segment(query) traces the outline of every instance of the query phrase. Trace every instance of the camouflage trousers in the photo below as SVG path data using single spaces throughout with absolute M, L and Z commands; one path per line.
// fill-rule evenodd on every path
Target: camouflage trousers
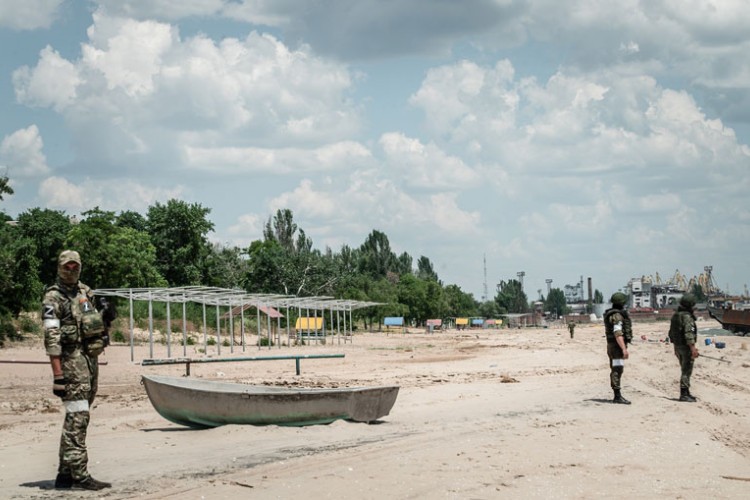
M 607 352 L 609 361 L 610 373 L 610 385 L 613 390 L 621 390 L 621 377 L 624 370 L 624 366 L 613 366 L 612 361 L 615 359 L 623 359 L 623 352 L 617 343 L 608 342 L 607 347 Z
M 60 441 L 58 474 L 69 474 L 76 480 L 82 480 L 89 476 L 87 467 L 88 459 L 86 444 L 87 429 L 90 418 L 90 408 L 93 403 L 98 386 L 98 366 L 96 358 L 87 356 L 79 348 L 71 350 L 65 348 L 62 357 L 63 373 L 67 381 L 66 392 L 63 402 L 66 412 Z
M 690 381 L 692 374 L 694 362 L 689 345 L 675 345 L 674 347 L 675 353 L 679 361 L 681 370 L 680 385 L 681 388 L 690 389 Z

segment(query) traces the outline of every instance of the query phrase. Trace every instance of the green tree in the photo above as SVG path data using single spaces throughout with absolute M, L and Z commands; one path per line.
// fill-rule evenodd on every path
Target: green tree
M 292 210 L 277 210 L 277 214 L 269 219 L 264 230 L 264 241 L 254 241 L 247 250 L 248 260 L 246 278 L 244 282 L 246 290 L 300 296 L 323 295 L 335 295 L 337 283 L 343 274 L 350 273 L 349 269 L 355 265 L 356 260 L 347 246 L 343 259 L 337 258 L 328 247 L 325 254 L 313 248 L 313 240 L 294 222 Z
M 25 236 L 16 228 L 3 222 L 0 226 L 0 315 L 8 315 L 17 316 L 22 310 L 33 310 L 40 307 L 40 301 L 44 287 L 39 278 L 39 262 L 35 253 L 35 244 L 31 239 Z
M 247 260 L 242 257 L 242 251 L 236 247 L 225 247 L 215 243 L 211 248 L 206 259 L 206 284 L 210 286 L 224 288 L 238 288 L 242 287 L 244 278 L 247 274 L 248 266 Z
M 68 233 L 72 227 L 69 217 L 62 211 L 58 211 L 47 209 L 33 208 L 19 215 L 18 220 L 18 228 L 20 232 L 34 242 L 34 251 L 39 263 L 39 279 L 46 285 L 50 285 L 57 279 L 57 258 L 60 252 L 64 250 L 63 246 Z
M 501 312 L 505 311 L 508 313 L 526 313 L 529 309 L 528 300 L 526 295 L 519 280 L 512 279 L 508 281 L 501 281 L 498 285 L 498 291 L 495 300 Z
M 340 252 L 334 255 L 334 258 L 337 262 L 337 266 L 342 274 L 350 274 L 357 273 L 359 257 L 359 250 L 350 248 L 348 245 L 343 245 Z
M 604 297 L 602 293 L 602 292 L 597 289 L 595 289 L 594 296 L 594 303 L 599 304 L 603 304 L 604 302 Z
M 294 253 L 303 254 L 311 253 L 313 244 L 312 240 L 307 236 L 303 229 L 299 229 L 296 242 L 294 249 Z
M 156 267 L 156 251 L 147 234 L 128 227 L 117 227 L 114 212 L 102 211 L 97 207 L 82 214 L 85 218 L 78 224 L 73 226 L 69 232 L 65 242 L 65 247 L 79 251 L 82 261 L 81 280 L 93 288 L 118 288 L 166 286 L 167 282 L 159 273 Z
M 119 227 L 128 227 L 140 232 L 147 232 L 147 221 L 145 217 L 139 213 L 134 211 L 123 211 L 117 216 L 115 224 Z
M 395 272 L 401 275 L 405 274 L 412 273 L 413 258 L 406 252 L 404 252 L 397 257 L 395 264 Z
M 379 322 L 386 316 L 407 316 L 408 310 L 407 306 L 399 302 L 397 285 L 386 279 L 382 278 L 375 280 L 368 276 L 362 275 L 363 282 L 368 300 L 383 304 L 371 309 L 372 317 Z
M 156 247 L 157 266 L 161 275 L 165 277 L 171 286 L 198 285 L 203 281 L 205 260 L 209 252 L 208 233 L 214 229 L 214 225 L 206 218 L 211 210 L 198 204 L 189 204 L 183 201 L 171 199 L 164 205 L 158 203 L 148 208 L 147 225 L 152 244 Z
M 360 271 L 376 279 L 387 276 L 388 272 L 394 272 L 397 260 L 395 254 L 392 252 L 388 238 L 383 232 L 374 229 L 368 236 L 360 248 Z
M 433 265 L 429 258 L 421 255 L 417 262 L 417 274 L 420 278 L 429 280 L 438 281 L 438 276 L 434 269 Z
M 94 288 L 100 288 L 112 286 L 107 280 L 108 271 L 112 268 L 111 255 L 114 250 L 110 245 L 117 230 L 114 224 L 115 218 L 114 212 L 104 211 L 97 207 L 93 209 L 82 213 L 83 219 L 72 227 L 67 235 L 64 245 L 67 249 L 75 250 L 80 254 L 82 262 L 81 271 L 81 281 Z
M 310 290 L 313 295 L 324 296 L 337 296 L 337 290 L 341 281 L 345 275 L 343 270 L 339 266 L 339 261 L 330 248 L 326 248 L 325 253 L 314 252 L 314 278 L 311 283 Z
M 499 306 L 495 301 L 490 300 L 481 303 L 478 308 L 478 312 L 480 317 L 493 319 L 501 317 Z
M 432 279 L 424 280 L 426 285 L 426 302 L 423 309 L 424 315 L 422 321 L 429 319 L 439 319 L 444 317 L 447 310 L 446 303 L 444 299 L 444 293 L 442 285 L 436 280 Z
M 346 245 L 343 245 L 339 253 L 332 253 L 330 264 L 336 277 L 336 281 L 330 294 L 338 298 L 354 297 L 354 295 L 345 295 L 343 290 L 348 290 L 352 293 L 358 287 L 362 291 L 356 295 L 363 298 L 357 300 L 365 300 L 366 296 L 362 282 L 363 275 L 358 272 L 358 250 L 353 249 Z
M 450 317 L 464 317 L 476 315 L 478 305 L 473 296 L 473 295 L 462 291 L 461 288 L 454 284 L 452 284 L 445 287 L 443 291 L 445 307 L 445 311 L 444 315 Z
M 15 193 L 9 184 L 9 179 L 6 174 L 0 177 L 0 202 L 4 199 L 5 194 L 11 195 Z
M 298 251 L 287 256 L 284 267 L 284 278 L 283 283 L 287 294 L 301 296 L 320 295 L 323 288 L 327 288 L 330 283 L 326 281 L 332 277 L 326 277 L 322 259 L 319 251 L 311 249 L 312 243 L 304 234 L 301 230 L 298 239 Z
M 263 235 L 266 241 L 276 241 L 284 249 L 291 252 L 295 246 L 295 234 L 298 228 L 297 224 L 293 221 L 293 212 L 289 209 L 279 209 L 273 217 L 270 216 L 266 224 Z
M 556 318 L 569 313 L 571 309 L 567 305 L 564 293 L 560 288 L 552 288 L 549 293 L 547 298 L 544 304 L 545 310 L 555 314 Z
M 248 256 L 247 267 L 243 288 L 251 293 L 263 293 L 288 294 L 284 287 L 284 270 L 286 258 L 285 252 L 276 239 L 262 241 L 260 240 L 253 241 L 246 252 Z
M 412 274 L 408 274 L 401 277 L 397 286 L 397 298 L 399 303 L 406 306 L 406 311 L 405 318 L 408 322 L 414 320 L 418 322 L 422 322 L 426 319 L 427 293 L 426 282 L 418 278 Z

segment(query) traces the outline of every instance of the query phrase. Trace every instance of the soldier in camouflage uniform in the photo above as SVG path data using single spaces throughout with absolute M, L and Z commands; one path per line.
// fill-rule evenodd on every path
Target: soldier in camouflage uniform
M 55 284 L 47 288 L 43 301 L 42 319 L 44 324 L 46 352 L 49 356 L 54 378 L 53 393 L 62 399 L 65 409 L 65 417 L 60 444 L 58 473 L 55 482 L 55 488 L 65 489 L 98 490 L 110 487 L 110 483 L 95 480 L 88 472 L 87 465 L 86 435 L 90 416 L 90 409 L 97 391 L 98 375 L 98 356 L 104 349 L 107 340 L 101 314 L 95 307 L 93 294 L 90 288 L 79 281 L 82 260 L 77 252 L 68 250 L 61 253 L 58 259 L 58 278 Z
M 627 296 L 620 292 L 615 292 L 611 298 L 612 308 L 608 309 L 603 316 L 610 369 L 610 383 L 614 394 L 613 403 L 622 404 L 632 404 L 626 399 L 621 395 L 621 379 L 624 368 L 624 360 L 630 357 L 626 346 L 632 341 L 632 324 L 625 307 Z
M 680 300 L 678 308 L 671 318 L 669 337 L 674 346 L 674 351 L 679 361 L 681 369 L 680 386 L 680 401 L 693 402 L 698 401 L 690 392 L 690 380 L 692 373 L 694 361 L 699 355 L 696 345 L 697 331 L 693 309 L 696 303 L 696 298 L 691 294 L 684 294 Z

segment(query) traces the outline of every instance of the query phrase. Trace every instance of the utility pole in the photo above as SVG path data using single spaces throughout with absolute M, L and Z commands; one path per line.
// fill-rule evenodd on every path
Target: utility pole
M 485 302 L 488 300 L 488 293 L 487 276 L 486 255 L 487 254 L 483 254 L 483 265 L 484 275 L 483 290 L 483 294 L 482 301 Z

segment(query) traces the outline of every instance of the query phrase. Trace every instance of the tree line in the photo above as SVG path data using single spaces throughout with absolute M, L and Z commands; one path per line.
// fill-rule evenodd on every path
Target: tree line
M 79 250 L 83 260 L 81 280 L 93 288 L 136 288 L 198 285 L 245 290 L 249 293 L 267 293 L 301 296 L 322 296 L 377 302 L 382 305 L 358 311 L 360 319 L 379 321 L 386 316 L 403 316 L 409 323 L 420 324 L 432 318 L 481 316 L 487 318 L 496 318 L 508 313 L 527 312 L 531 306 L 518 280 L 501 282 L 493 299 L 481 303 L 455 285 L 442 283 L 429 257 L 421 256 L 415 261 L 407 252 L 397 255 L 391 248 L 387 234 L 374 229 L 358 247 L 344 245 L 337 251 L 315 248 L 312 239 L 296 223 L 291 209 L 284 209 L 269 217 L 264 227 L 262 239 L 254 241 L 246 248 L 211 243 L 207 236 L 215 228 L 209 217 L 211 210 L 198 204 L 174 199 L 149 206 L 144 215 L 134 211 L 112 212 L 94 208 L 83 213 L 80 221 L 71 218 L 63 211 L 35 208 L 22 212 L 15 220 L 0 211 L 0 316 L 6 320 L 23 312 L 38 310 L 45 287 L 55 281 L 57 273 L 57 256 L 63 248 Z M 6 180 L 0 184 L 0 201 L 4 194 L 13 194 Z M 548 299 L 558 301 L 563 292 L 554 288 Z

